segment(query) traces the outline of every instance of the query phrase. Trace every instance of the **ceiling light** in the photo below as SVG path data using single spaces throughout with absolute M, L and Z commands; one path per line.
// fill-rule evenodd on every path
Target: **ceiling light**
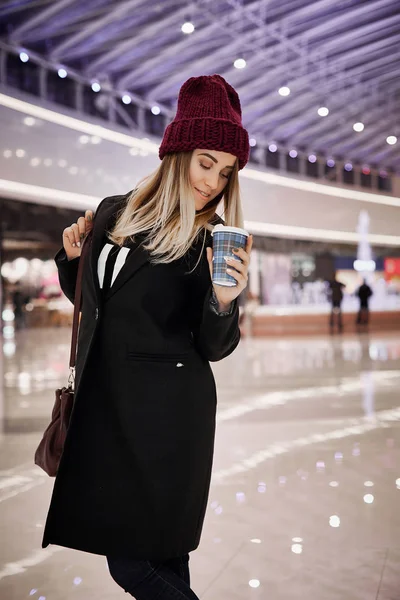
M 362 132 L 364 129 L 364 124 L 362 122 L 358 122 L 353 125 L 353 127 L 354 131 L 358 132 Z
M 251 147 L 255 147 L 257 143 L 255 138 L 250 138 L 249 141 L 249 143 Z
M 139 153 L 139 149 L 133 147 L 129 149 L 129 153 L 133 156 L 137 156 Z
M 22 51 L 21 53 L 20 51 L 19 57 L 22 62 L 25 63 L 29 61 L 29 56 L 26 52 Z
M 349 162 L 344 165 L 344 169 L 349 172 L 352 171 L 353 168 L 352 163 Z
M 317 159 L 316 155 L 314 154 L 310 154 L 308 158 L 309 162 L 311 163 L 315 163 Z
M 260 585 L 260 581 L 256 579 L 253 579 L 249 581 L 249 586 L 253 588 L 258 588 Z
M 38 157 L 33 157 L 35 158 L 32 158 L 30 162 L 31 166 L 35 167 L 39 165 L 41 161 L 40 160 Z
M 293 150 L 290 150 L 289 155 L 293 159 L 297 157 L 298 155 L 297 151 L 295 149 L 291 149 Z
M 101 143 L 101 138 L 99 136 L 93 135 L 90 139 L 91 143 L 96 145 Z
M 96 81 L 94 81 L 91 86 L 92 91 L 98 93 L 101 89 L 101 85 Z
M 45 159 L 44 160 L 44 164 L 47 168 L 48 167 L 52 166 L 53 162 L 52 159 L 48 158 L 47 158 Z
M 365 175 L 369 175 L 371 173 L 370 169 L 368 165 L 364 165 L 362 168 L 362 173 Z
M 268 148 L 270 152 L 275 153 L 277 150 L 277 145 L 275 143 L 271 143 Z
M 327 166 L 331 168 L 333 168 L 335 166 L 335 162 L 334 159 L 330 158 L 327 161 Z
M 330 515 L 329 522 L 330 526 L 335 528 L 340 526 L 340 518 L 336 515 L 332 515 L 331 517 Z
M 127 94 L 124 94 L 122 97 L 122 102 L 127 105 L 131 103 L 132 101 L 131 97 Z
M 190 34 L 194 32 L 195 28 L 192 22 L 186 22 L 182 25 L 181 30 L 184 34 Z
M 289 96 L 291 92 L 290 88 L 286 86 L 281 86 L 283 87 L 279 88 L 279 94 L 282 96 Z
M 234 63 L 234 67 L 238 69 L 243 69 L 245 68 L 247 63 L 246 62 L 243 58 L 237 58 Z
M 32 117 L 28 116 L 24 118 L 24 124 L 27 126 L 34 126 L 36 122 L 36 120 Z
M 26 153 L 25 150 L 21 149 L 17 149 L 16 151 L 16 155 L 18 158 L 22 158 L 24 157 Z
M 156 105 L 151 108 L 151 111 L 154 116 L 155 115 L 159 115 L 161 111 L 160 107 L 159 107 Z
M 10 158 L 12 155 L 12 151 L 10 150 L 6 150 L 3 152 L 3 156 L 6 158 Z
M 386 142 L 390 145 L 393 145 L 397 143 L 397 137 L 393 135 L 391 135 L 386 138 Z
M 63 79 L 67 77 L 67 71 L 63 68 L 59 68 L 58 71 L 58 76 Z
M 81 135 L 79 138 L 79 142 L 82 144 L 88 144 L 90 139 L 88 135 Z
M 319 107 L 317 113 L 318 111 L 318 115 L 322 117 L 328 116 L 329 112 L 329 110 L 328 108 L 323 106 L 324 107 Z

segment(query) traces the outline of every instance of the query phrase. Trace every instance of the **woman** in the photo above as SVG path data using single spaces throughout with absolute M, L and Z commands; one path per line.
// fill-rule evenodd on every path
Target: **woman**
M 232 353 L 239 342 L 237 295 L 246 287 L 251 241 L 236 253 L 244 262 L 235 262 L 237 287 L 212 286 L 212 229 L 221 220 L 214 212 L 223 197 L 227 225 L 243 226 L 237 172 L 247 164 L 249 150 L 248 133 L 242 128 L 240 101 L 234 89 L 219 75 L 190 78 L 180 91 L 176 118 L 166 129 L 160 149 L 161 166 L 128 195 L 106 198 L 99 206 L 93 221 L 90 210 L 63 233 L 63 248 L 55 258 L 63 291 L 73 302 L 82 238 L 93 227 L 92 243 L 83 275 L 82 310 L 77 357 L 74 410 L 54 488 L 42 546 L 51 543 L 107 556 L 110 572 L 117 583 L 137 599 L 198 598 L 190 588 L 188 555 L 199 543 L 208 496 L 212 464 L 215 426 L 216 389 L 209 361 L 218 361 Z

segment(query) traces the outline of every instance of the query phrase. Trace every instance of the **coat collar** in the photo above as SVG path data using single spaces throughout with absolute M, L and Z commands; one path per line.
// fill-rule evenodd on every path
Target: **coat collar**
M 99 285 L 97 265 L 105 231 L 110 229 L 115 223 L 118 211 L 126 197 L 125 195 L 120 201 L 113 201 L 108 204 L 96 214 L 93 231 L 92 245 L 90 258 L 93 283 L 99 303 L 101 301 L 102 293 Z M 107 295 L 106 299 L 108 299 L 120 289 L 150 258 L 149 252 L 143 248 L 141 242 L 138 247 L 130 254 L 125 263 L 123 268 L 121 269 Z

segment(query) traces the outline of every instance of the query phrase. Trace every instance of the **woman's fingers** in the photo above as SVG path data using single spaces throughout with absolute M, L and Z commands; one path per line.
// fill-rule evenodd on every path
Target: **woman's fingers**
M 77 247 L 80 247 L 80 237 L 79 228 L 77 223 L 75 223 L 71 225 L 71 230 L 72 228 L 74 238 L 74 242 Z
M 86 233 L 87 233 L 92 229 L 93 225 L 93 211 L 91 210 L 86 210 L 85 215 L 86 229 Z
M 72 227 L 68 227 L 64 229 L 63 233 L 63 237 L 64 247 L 68 244 L 72 247 L 75 243 L 75 238 L 74 233 Z
M 65 228 L 62 235 L 63 239 L 63 245 L 69 260 L 80 256 L 82 243 L 85 237 L 93 227 L 93 211 L 87 210 L 84 217 L 79 217 L 76 223 L 74 223 L 69 227 Z
M 79 233 L 79 240 L 81 244 L 86 234 L 86 221 L 85 217 L 80 217 L 77 222 Z

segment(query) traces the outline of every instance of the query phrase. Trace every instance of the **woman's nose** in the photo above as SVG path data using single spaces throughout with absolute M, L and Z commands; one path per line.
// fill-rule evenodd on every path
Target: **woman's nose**
M 207 174 L 207 176 L 205 179 L 205 183 L 208 188 L 213 191 L 215 191 L 217 189 L 218 185 L 218 174 Z

